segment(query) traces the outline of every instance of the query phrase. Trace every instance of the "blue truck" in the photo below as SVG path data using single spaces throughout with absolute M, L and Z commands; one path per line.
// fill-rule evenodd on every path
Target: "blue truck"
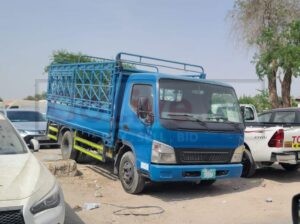
M 242 167 L 241 163 L 244 146 L 244 124 L 237 98 L 234 89 L 227 84 L 206 80 L 203 67 L 196 65 L 126 53 L 119 53 L 114 60 L 92 57 L 91 62 L 66 64 L 54 64 L 50 66 L 48 74 L 47 117 L 48 121 L 47 134 L 50 139 L 60 144 L 63 158 L 78 160 L 87 155 L 104 162 L 111 161 L 125 191 L 133 194 L 142 192 L 146 181 L 160 182 L 177 181 L 190 181 L 202 184 L 211 185 L 218 179 L 241 177 Z M 227 105 L 227 111 L 220 111 L 216 109 L 216 105 Z

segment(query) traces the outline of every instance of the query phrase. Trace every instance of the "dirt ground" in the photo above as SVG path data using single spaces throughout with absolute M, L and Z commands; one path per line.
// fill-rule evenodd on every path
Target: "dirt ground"
M 227 224 L 240 223 L 248 224 L 257 223 L 270 223 L 274 224 L 291 223 L 291 202 L 292 196 L 300 192 L 300 172 L 288 173 L 276 165 L 269 168 L 258 170 L 254 177 L 249 179 L 244 178 L 222 181 L 217 181 L 213 186 L 207 187 L 199 186 L 192 183 L 178 183 L 148 184 L 144 192 L 139 195 L 131 195 L 126 193 L 122 188 L 120 181 L 110 171 L 110 166 L 104 166 L 92 160 L 90 163 L 77 165 L 80 175 L 75 177 L 62 177 L 58 178 L 64 192 L 65 200 L 67 207 L 65 224 L 79 224 L 86 223 L 90 224 L 105 223 L 137 223 L 204 223 L 208 224 L 221 223 Z M 60 158 L 60 150 L 49 150 L 43 149 L 34 154 L 41 160 L 55 160 Z M 100 203 L 99 208 L 88 210 L 84 210 L 84 203 Z

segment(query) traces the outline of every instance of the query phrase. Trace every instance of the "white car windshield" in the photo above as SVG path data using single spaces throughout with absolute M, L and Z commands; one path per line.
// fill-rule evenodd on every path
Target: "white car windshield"
M 8 121 L 0 117 L 0 155 L 13 154 L 18 154 L 27 152 L 24 146 L 21 141 L 16 132 Z

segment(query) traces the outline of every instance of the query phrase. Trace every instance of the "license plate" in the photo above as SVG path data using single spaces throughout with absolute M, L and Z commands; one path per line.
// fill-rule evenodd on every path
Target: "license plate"
M 214 169 L 203 169 L 201 172 L 201 179 L 215 179 L 216 177 L 216 170 Z

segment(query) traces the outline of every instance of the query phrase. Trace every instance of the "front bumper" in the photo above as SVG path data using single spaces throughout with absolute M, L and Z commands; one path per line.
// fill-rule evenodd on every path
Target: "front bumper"
M 283 163 L 292 164 L 296 164 L 300 163 L 300 151 L 288 151 L 290 152 L 278 153 L 272 153 L 272 161 L 274 162 Z
M 197 181 L 201 180 L 201 171 L 204 169 L 216 169 L 216 179 L 235 178 L 240 177 L 242 172 L 243 166 L 240 164 L 231 164 L 211 165 L 164 165 L 150 164 L 150 180 L 159 182 L 168 181 Z
M 0 211 L 2 214 L 0 217 L 0 223 L 12 223 L 18 224 L 16 223 L 29 224 L 63 224 L 65 219 L 65 206 L 63 194 L 60 188 L 60 194 L 61 200 L 59 205 L 53 208 L 45 210 L 34 215 L 30 211 L 32 204 L 30 201 L 30 198 L 23 200 L 0 201 Z

